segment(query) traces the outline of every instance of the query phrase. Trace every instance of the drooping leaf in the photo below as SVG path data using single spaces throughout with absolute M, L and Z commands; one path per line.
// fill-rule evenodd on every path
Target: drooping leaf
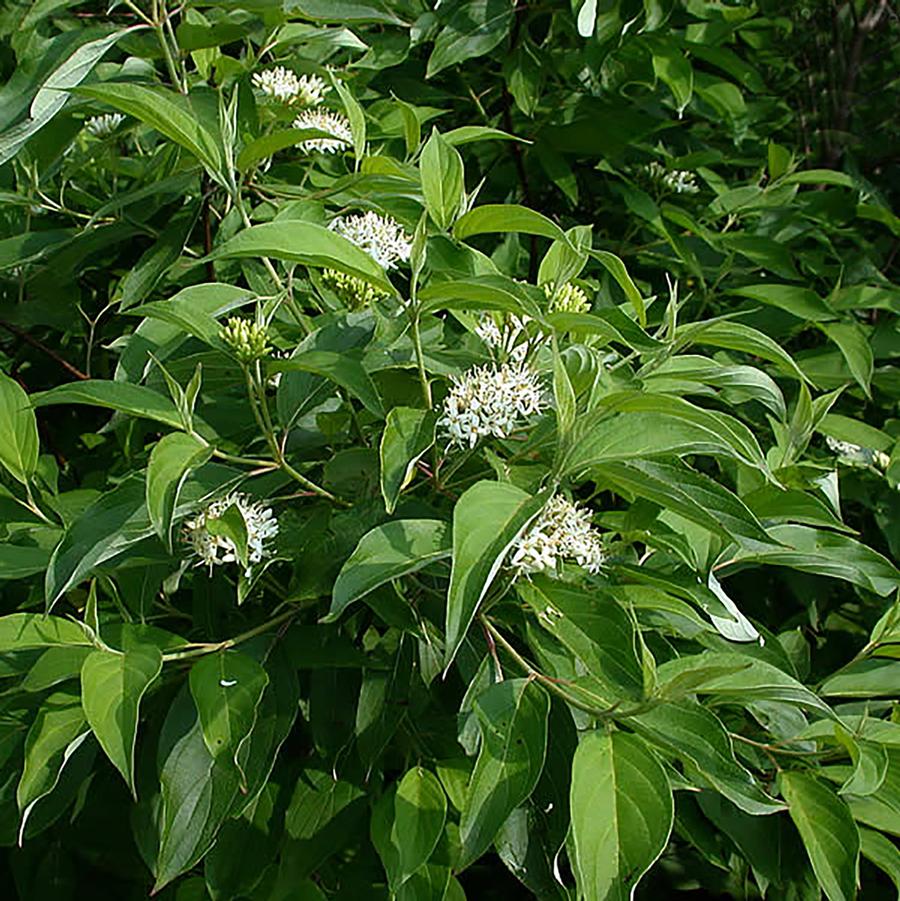
M 451 664 L 479 605 L 488 591 L 514 540 L 540 511 L 547 499 L 547 491 L 533 497 L 510 483 L 481 481 L 467 490 L 459 499 L 454 509 L 453 530 L 453 561 L 447 602 L 445 668 Z
M 430 857 L 443 831 L 447 810 L 447 799 L 441 784 L 433 774 L 421 767 L 414 767 L 408 771 L 398 785 L 394 800 L 394 818 L 390 837 L 398 852 L 399 861 L 398 870 L 399 882 L 415 873 Z
M 435 415 L 430 411 L 406 407 L 395 407 L 388 413 L 380 445 L 380 483 L 386 509 L 389 514 L 393 512 L 401 492 L 411 480 L 417 462 L 435 441 Z
M 346 607 L 388 581 L 419 570 L 432 563 L 450 556 L 451 548 L 447 525 L 438 520 L 397 520 L 377 527 L 366 534 L 340 571 L 333 587 L 331 608 L 326 621 L 336 619 Z
M 146 493 L 147 509 L 154 529 L 162 541 L 171 549 L 172 543 L 171 529 L 173 515 L 179 492 L 191 469 L 205 462 L 211 455 L 213 449 L 195 437 L 181 432 L 175 432 L 165 436 L 153 447 L 147 469 Z
M 546 752 L 549 699 L 545 691 L 532 681 L 525 679 L 513 679 L 494 684 L 475 699 L 474 709 L 481 730 L 482 745 L 467 791 L 460 821 L 461 858 L 458 864 L 461 868 L 476 860 L 490 845 L 495 835 L 511 812 L 530 795 L 540 775 Z
M 213 758 L 234 757 L 240 744 L 252 728 L 257 707 L 268 682 L 268 675 L 261 665 L 250 657 L 237 651 L 227 650 L 203 656 L 191 669 L 189 680 L 191 694 L 197 707 L 203 739 Z
M 636 885 L 666 847 L 674 819 L 672 792 L 663 768 L 639 737 L 619 732 L 592 731 L 582 737 L 574 756 L 571 789 L 572 830 L 575 849 L 574 867 L 579 888 L 585 897 L 602 901 L 631 899 Z
M 844 801 L 816 777 L 802 772 L 791 771 L 781 773 L 780 783 L 791 817 L 799 831 L 819 882 L 830 901 L 848 901 L 856 896 L 860 840 L 856 825 Z
M 28 396 L 15 380 L 0 372 L 0 420 L 3 424 L 0 434 L 0 464 L 15 478 L 23 484 L 28 482 L 34 474 L 38 463 L 39 444 L 36 420 Z
M 426 77 L 431 77 L 451 66 L 472 58 L 489 53 L 505 38 L 512 24 L 514 13 L 514 4 L 508 0 L 474 0 L 456 8 L 447 23 L 437 36 L 427 66 Z
M 134 772 L 134 754 L 141 701 L 147 689 L 160 673 L 162 666 L 162 654 L 155 645 L 132 643 L 123 654 L 99 649 L 92 652 L 84 662 L 81 671 L 82 703 L 85 717 L 104 752 L 122 775 L 132 792 L 135 793 Z

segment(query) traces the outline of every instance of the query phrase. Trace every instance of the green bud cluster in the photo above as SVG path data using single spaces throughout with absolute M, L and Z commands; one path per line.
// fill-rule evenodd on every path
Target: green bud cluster
M 376 301 L 390 296 L 386 292 L 372 285 L 363 279 L 332 269 L 323 269 L 322 274 L 322 281 L 341 301 L 349 310 L 360 310 L 369 306 Z
M 248 364 L 268 355 L 271 349 L 267 344 L 268 333 L 266 327 L 246 319 L 232 316 L 220 330 L 220 337 L 241 363 Z
M 585 312 L 589 309 L 590 305 L 587 295 L 583 290 L 573 283 L 567 283 L 554 293 L 553 285 L 548 283 L 543 286 L 544 290 L 550 301 L 548 312 L 561 312 L 578 313 Z

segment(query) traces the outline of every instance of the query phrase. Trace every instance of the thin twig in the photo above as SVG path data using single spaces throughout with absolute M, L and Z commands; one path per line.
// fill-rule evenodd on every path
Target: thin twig
M 61 366 L 71 375 L 80 380 L 89 380 L 90 377 L 62 357 L 56 352 L 23 330 L 14 325 L 3 320 L 0 320 L 0 326 L 33 347 L 39 350 L 54 360 Z

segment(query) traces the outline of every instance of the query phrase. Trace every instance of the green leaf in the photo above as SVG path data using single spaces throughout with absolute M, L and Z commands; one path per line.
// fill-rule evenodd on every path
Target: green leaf
M 852 663 L 825 680 L 820 689 L 822 695 L 834 697 L 895 697 L 900 676 L 900 661 L 868 658 Z
M 453 560 L 446 612 L 446 628 L 445 669 L 451 664 L 481 603 L 515 539 L 538 514 L 548 498 L 548 491 L 533 497 L 510 483 L 480 481 L 467 490 L 456 503 L 453 516 Z
M 447 68 L 469 59 L 485 55 L 495 48 L 506 36 L 511 28 L 514 16 L 514 4 L 509 0 L 471 0 L 456 8 L 445 26 L 438 34 L 427 65 L 426 78 L 430 78 Z
M 770 700 L 805 706 L 819 711 L 834 719 L 834 713 L 821 699 L 791 676 L 769 663 L 736 653 L 720 652 L 703 652 L 664 662 L 658 669 L 659 691 L 660 697 L 677 700 L 686 694 L 709 694 L 727 698 L 740 698 L 742 704 L 753 700 Z
M 653 39 L 649 45 L 652 58 L 653 69 L 655 76 L 665 82 L 672 92 L 676 105 L 679 118 L 683 116 L 683 111 L 690 101 L 693 91 L 693 69 L 687 58 L 672 41 L 665 38 Z
M 123 654 L 97 649 L 89 655 L 82 666 L 81 675 L 82 703 L 85 717 L 105 753 L 122 775 L 135 797 L 134 758 L 140 703 L 147 689 L 160 673 L 162 666 L 162 654 L 155 645 L 131 643 Z
M 535 291 L 534 297 L 527 288 L 506 277 L 498 275 L 487 275 L 479 277 L 454 279 L 449 281 L 430 284 L 419 292 L 418 298 L 422 303 L 421 311 L 423 315 L 441 310 L 493 310 L 512 313 L 520 316 L 524 313 L 534 318 L 540 317 L 540 309 L 535 298 L 543 296 Z
M 14 478 L 26 485 L 36 471 L 38 461 L 39 443 L 36 420 L 28 396 L 15 380 L 0 372 L 0 420 L 3 424 L 0 434 L 0 462 Z
M 733 320 L 714 320 L 706 322 L 689 324 L 678 329 L 678 346 L 686 346 L 691 343 L 704 344 L 743 352 L 775 363 L 785 372 L 805 382 L 810 381 L 790 355 L 773 338 L 754 328 Z
M 261 665 L 246 655 L 231 649 L 204 656 L 191 668 L 189 680 L 191 694 L 197 707 L 204 741 L 213 758 L 226 756 L 234 758 L 239 746 L 253 727 L 256 711 L 268 681 L 268 675 Z
M 450 130 L 442 135 L 443 140 L 452 147 L 456 147 L 475 142 L 487 140 L 508 140 L 528 144 L 532 142 L 496 128 L 476 125 L 465 125 Z
M 871 397 L 871 390 L 870 386 L 874 368 L 874 361 L 873 350 L 863 329 L 857 323 L 827 323 L 821 327 L 830 340 L 834 342 L 840 350 L 854 379 L 861 386 L 867 397 Z
M 87 645 L 92 644 L 84 631 L 76 622 L 58 617 L 27 613 L 16 613 L 0 617 L 0 653 L 15 651 L 45 648 Z
M 121 312 L 143 301 L 178 260 L 189 238 L 198 217 L 199 206 L 193 205 L 170 221 L 160 237 L 141 257 L 135 265 L 123 278 L 116 291 L 114 299 L 118 300 Z
M 73 229 L 50 229 L 41 231 L 27 231 L 21 234 L 0 240 L 0 271 L 7 270 L 41 258 L 49 253 L 60 245 L 64 245 L 73 239 L 78 232 Z
M 206 521 L 206 528 L 211 535 L 225 538 L 234 546 L 236 559 L 240 566 L 245 570 L 249 569 L 247 522 L 237 503 L 233 503 L 217 517 L 209 517 Z
M 63 646 L 61 647 L 51 647 L 43 651 L 22 680 L 21 686 L 23 690 L 31 692 L 41 692 L 68 680 L 78 678 L 84 660 L 95 651 L 89 646 Z
M 848 901 L 856 897 L 860 840 L 856 825 L 846 804 L 828 787 L 813 776 L 805 772 L 781 772 L 780 785 L 792 819 L 802 838 L 818 881 L 830 901 Z
M 460 820 L 461 853 L 457 866 L 461 870 L 479 858 L 488 848 L 509 814 L 531 794 L 542 771 L 547 745 L 547 723 L 549 712 L 549 698 L 543 689 L 529 679 L 511 679 L 492 685 L 475 699 L 474 710 L 481 730 L 482 744 L 468 788 Z
M 405 407 L 395 407 L 388 413 L 380 445 L 380 483 L 387 513 L 392 514 L 401 493 L 412 479 L 417 462 L 434 443 L 436 417 L 431 411 Z
M 591 731 L 581 738 L 573 760 L 570 802 L 575 853 L 573 866 L 580 893 L 593 901 L 623 901 L 633 896 L 635 886 L 658 858 L 667 844 L 674 820 L 672 792 L 664 770 L 639 737 L 619 732 Z
M 181 418 L 175 406 L 168 398 L 145 386 L 116 381 L 96 379 L 62 385 L 32 396 L 32 405 L 37 408 L 60 404 L 82 404 L 115 410 L 159 422 L 178 429 L 182 427 Z
M 659 460 L 636 460 L 602 464 L 595 468 L 597 479 L 608 482 L 619 492 L 645 498 L 673 511 L 708 530 L 715 535 L 727 534 L 739 544 L 756 547 L 760 544 L 769 545 L 773 542 L 755 516 L 739 497 L 711 478 L 690 468 L 680 461 L 675 463 Z
M 754 815 L 765 815 L 784 809 L 784 805 L 768 796 L 749 772 L 735 758 L 730 736 L 718 716 L 695 702 L 685 701 L 677 704 L 659 704 L 645 713 L 629 718 L 628 723 L 641 735 L 682 759 L 686 766 L 695 768 L 710 785 L 747 813 Z
M 831 169 L 811 169 L 790 174 L 784 177 L 780 183 L 785 184 L 802 184 L 829 185 L 854 189 L 857 187 L 857 182 L 853 177 L 845 173 Z
M 181 95 L 159 86 L 147 86 L 129 83 L 106 83 L 82 87 L 76 92 L 81 96 L 104 103 L 145 123 L 190 152 L 213 174 L 219 176 L 222 170 L 221 156 L 214 136 L 206 129 Z
M 305 350 L 290 358 L 271 361 L 266 368 L 272 372 L 306 371 L 325 377 L 346 389 L 363 403 L 365 407 L 377 417 L 384 416 L 384 408 L 376 386 L 360 362 L 352 354 L 335 352 L 326 350 Z
M 353 553 L 343 566 L 334 584 L 331 607 L 326 622 L 335 620 L 347 606 L 387 582 L 413 572 L 451 555 L 450 540 L 446 523 L 434 520 L 397 520 L 377 527 L 363 536 Z
M 311 139 L 333 137 L 328 133 L 318 129 L 310 128 L 299 129 L 291 128 L 262 135 L 245 145 L 237 157 L 236 166 L 239 172 L 246 173 L 260 162 L 270 158 L 279 151 Z
M 557 240 L 566 240 L 564 232 L 551 220 L 539 213 L 523 206 L 508 204 L 486 204 L 475 208 L 458 219 L 452 228 L 453 236 L 460 241 L 475 235 L 487 233 L 502 233 L 517 232 L 542 236 Z
M 215 249 L 208 259 L 253 258 L 268 257 L 318 268 L 333 268 L 364 279 L 393 294 L 393 289 L 382 268 L 364 251 L 336 232 L 323 226 L 299 220 L 284 220 L 247 227 Z
M 408 771 L 398 785 L 394 800 L 394 818 L 391 833 L 391 842 L 399 851 L 398 882 L 410 876 L 429 859 L 443 832 L 447 811 L 447 799 L 439 780 L 430 772 L 418 766 Z
M 626 404 L 633 409 L 598 421 L 596 417 L 585 417 L 577 422 L 571 448 L 562 461 L 562 475 L 576 474 L 596 465 L 639 458 L 694 454 L 707 454 L 729 457 L 765 472 L 765 462 L 756 440 L 744 424 L 725 414 L 704 410 L 679 398 L 645 395 L 635 397 Z
M 25 742 L 24 765 L 16 792 L 16 799 L 21 816 L 19 832 L 20 842 L 28 819 L 36 803 L 50 793 L 58 782 L 63 769 L 72 755 L 89 735 L 78 694 L 55 692 L 47 697 L 38 709 L 30 726 Z
M 860 837 L 862 854 L 890 877 L 900 897 L 900 851 L 891 840 L 879 832 L 862 827 L 858 827 Z
M 366 123 L 363 109 L 355 98 L 340 79 L 335 77 L 331 71 L 331 80 L 343 104 L 351 129 L 354 151 L 358 163 L 364 156 L 366 145 Z
M 162 800 L 158 823 L 159 835 L 158 852 L 154 869 L 155 882 L 153 892 L 158 891 L 182 873 L 193 867 L 209 850 L 223 821 L 229 813 L 239 788 L 239 772 L 230 759 L 212 757 L 208 749 L 189 693 L 185 690 L 177 695 L 164 724 L 159 746 L 160 783 Z
M 834 311 L 811 289 L 788 285 L 761 284 L 732 289 L 730 293 L 774 306 L 787 312 L 798 318 L 813 322 L 825 322 L 836 318 Z
M 575 588 L 546 577 L 536 576 L 518 586 L 518 593 L 532 608 L 542 626 L 578 657 L 588 672 L 609 690 L 611 702 L 624 698 L 637 699 L 643 695 L 643 679 L 640 662 L 636 654 L 636 637 L 633 623 L 628 614 L 608 594 Z
M 741 550 L 735 555 L 734 562 L 756 561 L 840 579 L 860 586 L 882 596 L 887 596 L 900 586 L 900 574 L 890 561 L 867 546 L 844 535 L 803 526 L 786 524 L 772 526 L 767 530 L 774 543 L 784 545 L 783 549 L 773 548 L 755 551 Z
M 69 97 L 69 91 L 84 80 L 111 47 L 126 35 L 145 28 L 145 25 L 135 25 L 81 44 L 48 76 L 34 96 L 29 110 L 30 118 L 0 135 L 0 167 L 14 157 L 30 138 L 50 122 L 65 105 Z
M 214 449 L 195 437 L 181 432 L 175 432 L 165 436 L 153 447 L 147 469 L 146 494 L 147 509 L 155 532 L 171 551 L 172 548 L 172 519 L 179 492 L 191 470 L 209 459 Z
M 421 174 L 422 187 L 426 210 L 440 229 L 445 230 L 452 224 L 460 209 L 465 197 L 465 190 L 463 161 L 458 151 L 447 143 L 435 127 L 422 152 L 419 165 Z
M 143 479 L 130 478 L 89 506 L 69 528 L 54 552 L 46 573 L 45 594 L 48 613 L 63 594 L 85 577 L 96 566 L 153 533 L 147 516 Z
M 643 297 L 632 280 L 622 260 L 614 254 L 606 251 L 589 250 L 590 255 L 599 262 L 613 277 L 622 289 L 627 299 L 631 304 L 635 311 L 641 326 L 646 326 L 646 311 Z

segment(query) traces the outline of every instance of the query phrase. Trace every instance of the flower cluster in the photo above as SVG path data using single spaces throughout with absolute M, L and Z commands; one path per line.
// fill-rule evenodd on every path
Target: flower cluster
M 298 146 L 305 151 L 316 150 L 327 153 L 333 153 L 341 150 L 346 146 L 352 144 L 353 138 L 349 120 L 342 114 L 322 108 L 316 108 L 304 111 L 297 116 L 293 123 L 294 129 L 316 129 L 327 133 L 331 138 L 315 138 L 302 141 Z
M 292 71 L 282 66 L 254 74 L 252 78 L 253 83 L 266 97 L 278 102 L 290 105 L 314 106 L 322 102 L 324 96 L 331 88 L 325 81 L 316 75 L 304 75 L 299 77 Z
M 443 427 L 451 444 L 473 447 L 481 437 L 507 438 L 525 418 L 542 411 L 543 395 L 538 374 L 522 363 L 508 363 L 498 367 L 493 365 L 476 367 L 453 379 L 453 387 L 443 403 L 443 414 L 438 424 Z
M 244 364 L 249 364 L 260 358 L 267 356 L 271 349 L 267 344 L 268 334 L 266 327 L 250 320 L 238 317 L 231 317 L 220 330 L 220 338 L 234 354 L 238 361 Z
M 232 507 L 236 507 L 244 521 L 247 538 L 248 564 L 245 574 L 249 579 L 252 565 L 271 555 L 268 543 L 278 535 L 278 524 L 272 509 L 259 502 L 254 502 L 249 496 L 239 493 L 232 493 L 212 503 L 194 518 L 184 523 L 185 538 L 199 559 L 197 564 L 209 566 L 210 574 L 214 566 L 237 562 L 237 549 L 233 540 L 226 535 L 214 533 L 210 528 L 211 523 L 219 519 Z
M 333 269 L 323 269 L 321 276 L 323 284 L 333 292 L 349 310 L 360 310 L 369 306 L 378 300 L 388 297 L 388 293 L 361 278 Z
M 826 444 L 831 451 L 836 454 L 841 461 L 852 465 L 873 466 L 881 470 L 886 470 L 890 463 L 890 456 L 883 452 L 826 436 Z
M 575 284 L 568 282 L 555 291 L 552 285 L 548 283 L 542 287 L 549 300 L 548 313 L 558 312 L 581 313 L 586 311 L 591 307 L 587 294 Z
M 84 126 L 88 133 L 96 138 L 101 139 L 111 136 L 125 120 L 125 116 L 118 113 L 112 113 L 92 117 L 87 120 Z
M 394 268 L 398 261 L 408 261 L 411 251 L 411 239 L 394 219 L 370 211 L 360 215 L 353 215 L 333 220 L 329 226 L 338 234 L 349 240 L 371 256 L 380 265 L 385 269 Z
M 588 572 L 597 573 L 603 564 L 604 556 L 600 534 L 592 527 L 590 511 L 579 507 L 560 495 L 555 495 L 548 503 L 526 532 L 516 540 L 511 551 L 509 561 L 514 568 L 526 574 L 554 570 L 563 558 L 573 559 Z
M 526 329 L 527 323 L 531 321 L 529 316 L 518 317 L 514 314 L 500 317 L 499 325 L 497 318 L 489 314 L 485 314 L 475 329 L 477 335 L 488 347 L 499 352 L 503 357 L 507 357 L 515 362 L 520 363 L 525 359 L 529 350 L 528 334 Z
M 657 161 L 653 161 L 645 168 L 651 179 L 659 183 L 665 188 L 676 193 L 687 193 L 691 194 L 698 193 L 700 189 L 696 181 L 694 174 L 686 170 L 668 170 Z

